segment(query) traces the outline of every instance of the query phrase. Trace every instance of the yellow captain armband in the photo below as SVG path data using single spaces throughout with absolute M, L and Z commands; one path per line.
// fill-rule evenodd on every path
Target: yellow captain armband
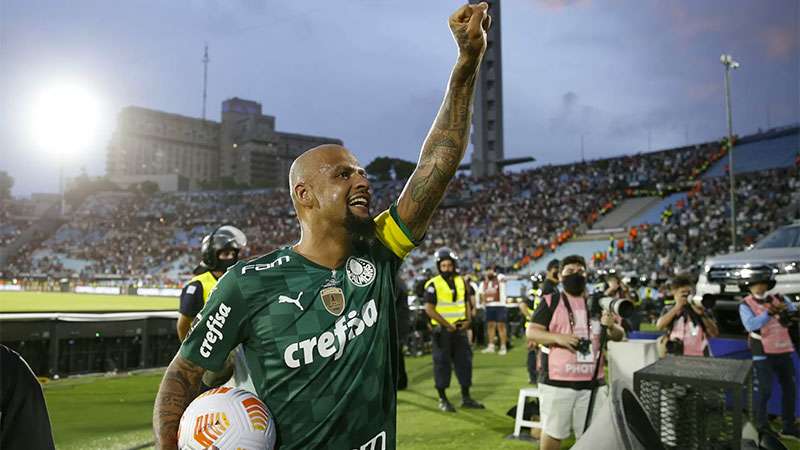
M 419 243 L 414 240 L 411 232 L 398 216 L 395 203 L 390 208 L 377 216 L 374 220 L 376 227 L 375 232 L 378 239 L 398 257 L 402 259 L 410 253 Z

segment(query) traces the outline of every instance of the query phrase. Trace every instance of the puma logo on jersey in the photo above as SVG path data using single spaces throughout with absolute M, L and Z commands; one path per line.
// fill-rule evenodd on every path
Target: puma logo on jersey
M 204 338 L 200 348 L 200 353 L 204 358 L 208 358 L 211 354 L 214 344 L 218 341 L 223 339 L 222 327 L 224 326 L 226 319 L 230 315 L 231 308 L 223 303 L 220 303 L 216 314 L 209 314 L 207 317 L 206 326 L 208 330 Z
M 296 299 L 283 295 L 278 296 L 278 303 L 289 303 L 293 304 L 302 311 L 304 310 L 303 306 L 301 305 L 300 301 L 299 301 L 303 294 L 302 290 Z
M 290 256 L 284 255 L 269 263 L 253 264 L 249 264 L 242 267 L 241 271 L 241 275 L 245 275 L 247 271 L 255 270 L 256 272 L 270 269 L 274 267 L 279 266 L 290 261 Z
M 333 331 L 327 331 L 317 336 L 294 343 L 289 344 L 284 350 L 284 361 L 287 367 L 294 369 L 304 365 L 308 365 L 313 363 L 316 355 L 322 358 L 329 358 L 333 356 L 335 360 L 339 360 L 344 353 L 347 342 L 352 340 L 364 333 L 366 329 L 374 327 L 378 319 L 378 312 L 375 300 L 373 298 L 363 306 L 360 312 L 353 310 L 349 311 L 346 315 L 342 315 L 335 323 Z

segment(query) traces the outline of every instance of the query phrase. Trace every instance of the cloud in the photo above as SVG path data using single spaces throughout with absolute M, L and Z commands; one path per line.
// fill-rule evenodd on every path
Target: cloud
M 536 0 L 536 3 L 542 5 L 547 9 L 553 11 L 560 11 L 573 6 L 585 6 L 590 4 L 592 0 Z
M 721 33 L 725 28 L 726 22 L 730 22 L 730 17 L 718 15 L 705 14 L 697 10 L 696 5 L 682 4 L 675 2 L 671 2 L 668 11 L 671 23 L 670 31 L 673 32 L 685 42 L 692 42 L 704 35 L 712 33 Z
M 798 49 L 798 40 L 800 37 L 797 29 L 773 27 L 767 29 L 762 32 L 762 38 L 766 47 L 767 56 L 773 59 L 796 58 Z

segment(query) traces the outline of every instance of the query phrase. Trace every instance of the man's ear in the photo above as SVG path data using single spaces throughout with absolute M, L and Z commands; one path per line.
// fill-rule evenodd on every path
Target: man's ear
M 296 200 L 299 204 L 303 206 L 310 207 L 313 203 L 313 197 L 312 193 L 306 183 L 301 181 L 294 186 L 293 191 Z

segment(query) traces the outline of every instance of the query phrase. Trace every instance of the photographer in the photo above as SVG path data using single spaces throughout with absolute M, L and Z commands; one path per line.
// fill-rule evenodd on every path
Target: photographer
M 641 317 L 639 313 L 639 308 L 640 304 L 637 293 L 633 290 L 615 273 L 611 273 L 606 276 L 606 287 L 604 291 L 604 296 L 616 299 L 625 299 L 631 301 L 635 308 L 633 314 L 628 318 L 623 319 L 623 326 L 626 331 L 638 330 L 641 322 Z
M 759 428 L 768 428 L 767 404 L 771 395 L 773 380 L 776 375 L 782 391 L 782 413 L 783 429 L 781 434 L 785 437 L 800 438 L 800 433 L 795 422 L 795 413 L 796 383 L 792 358 L 794 350 L 787 327 L 797 318 L 797 307 L 778 294 L 767 295 L 776 283 L 772 273 L 765 274 L 761 273 L 754 275 L 742 284 L 741 289 L 746 292 L 750 291 L 751 295 L 745 297 L 739 307 L 740 317 L 745 328 L 749 332 L 748 341 L 752 352 L 755 378 L 754 393 L 758 393 L 758 401 L 753 401 L 756 412 L 756 418 Z
M 710 312 L 705 310 L 702 306 L 691 303 L 690 298 L 694 284 L 690 276 L 682 274 L 676 276 L 671 283 L 671 292 L 673 299 L 665 302 L 666 306 L 656 324 L 658 330 L 667 332 L 666 352 L 673 355 L 694 356 L 711 356 L 708 338 L 720 336 L 718 327 Z
M 564 291 L 544 296 L 533 315 L 532 322 L 527 331 L 527 337 L 542 346 L 539 375 L 539 388 L 541 415 L 543 419 L 541 449 L 546 450 L 558 449 L 562 440 L 568 438 L 572 429 L 578 439 L 582 435 L 593 390 L 604 385 L 605 358 L 601 357 L 601 335 L 604 329 L 608 339 L 616 341 L 623 340 L 624 332 L 615 322 L 612 313 L 604 310 L 599 318 L 591 313 L 586 290 L 586 264 L 584 258 L 578 255 L 571 255 L 561 261 L 561 280 Z

